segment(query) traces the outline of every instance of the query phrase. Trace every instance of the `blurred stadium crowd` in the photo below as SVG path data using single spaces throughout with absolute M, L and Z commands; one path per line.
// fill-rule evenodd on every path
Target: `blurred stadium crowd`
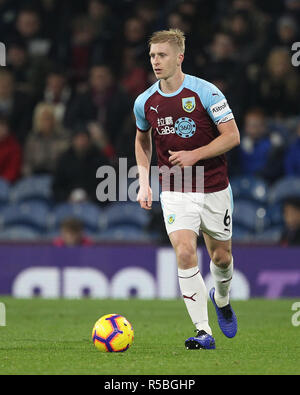
M 0 240 L 25 240 L 49 239 L 58 236 L 60 226 L 81 233 L 80 224 L 70 222 L 70 217 L 80 218 L 86 232 L 95 240 L 144 240 L 167 241 L 158 204 L 151 213 L 138 214 L 137 206 L 114 203 L 103 206 L 96 201 L 96 169 L 102 165 L 116 165 L 119 157 L 128 157 L 128 167 L 135 165 L 134 151 L 135 125 L 132 109 L 135 98 L 154 82 L 147 52 L 147 40 L 152 32 L 159 29 L 180 28 L 185 32 L 187 40 L 184 72 L 209 80 L 220 88 L 226 96 L 234 113 L 241 132 L 241 145 L 228 155 L 231 183 L 235 198 L 234 239 L 241 242 L 268 242 L 289 245 L 300 244 L 300 67 L 294 67 L 291 62 L 293 42 L 299 41 L 300 11 L 300 0 L 257 1 L 253 0 L 163 0 L 77 0 L 73 2 L 65 0 L 42 0 L 36 1 L 0 0 L 0 39 L 7 47 L 7 66 L 0 69 Z

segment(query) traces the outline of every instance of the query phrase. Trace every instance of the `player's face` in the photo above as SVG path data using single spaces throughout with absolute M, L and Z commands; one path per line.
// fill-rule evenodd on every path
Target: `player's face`
M 167 79 L 173 76 L 177 72 L 181 65 L 183 59 L 183 55 L 176 51 L 176 48 L 168 43 L 158 43 L 156 44 L 152 44 L 150 50 L 150 59 L 153 70 L 157 79 Z

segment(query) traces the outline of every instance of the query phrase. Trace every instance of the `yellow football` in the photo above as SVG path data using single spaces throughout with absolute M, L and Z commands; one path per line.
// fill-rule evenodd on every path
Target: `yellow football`
M 126 351 L 130 347 L 133 342 L 134 336 L 134 331 L 132 326 L 128 320 L 124 316 L 117 314 L 108 314 L 101 317 L 96 323 L 93 329 L 92 337 L 94 345 L 99 351 L 106 352 L 122 352 Z

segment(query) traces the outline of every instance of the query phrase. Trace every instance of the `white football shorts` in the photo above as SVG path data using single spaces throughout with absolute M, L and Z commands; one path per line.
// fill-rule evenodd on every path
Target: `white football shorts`
M 194 231 L 198 236 L 200 231 L 202 231 L 217 240 L 224 241 L 231 239 L 232 235 L 232 223 L 233 201 L 232 193 L 230 185 L 225 189 L 217 192 L 209 193 L 198 193 L 190 192 L 184 193 L 180 192 L 164 191 L 160 194 L 160 198 L 164 217 L 165 224 L 168 235 L 174 231 L 187 229 Z

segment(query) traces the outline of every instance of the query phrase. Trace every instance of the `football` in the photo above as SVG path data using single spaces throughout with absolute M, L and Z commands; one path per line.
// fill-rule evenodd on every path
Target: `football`
M 127 350 L 132 345 L 134 337 L 134 333 L 133 328 L 129 321 L 123 316 L 118 314 L 108 314 L 101 317 L 96 323 L 93 329 L 92 337 L 94 345 L 99 351 L 104 352 L 123 352 Z

